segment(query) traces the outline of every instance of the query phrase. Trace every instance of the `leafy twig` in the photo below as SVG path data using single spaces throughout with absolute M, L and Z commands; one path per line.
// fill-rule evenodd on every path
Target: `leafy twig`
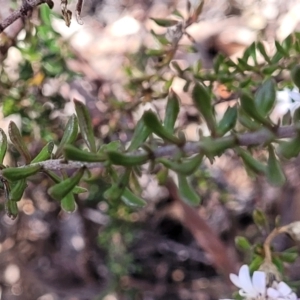
M 236 141 L 237 145 L 242 146 L 247 146 L 262 145 L 270 140 L 270 132 L 265 129 L 260 129 L 259 131 L 241 134 L 231 135 L 216 139 L 215 141 L 223 142 L 232 140 Z M 77 161 L 65 161 L 62 159 L 55 159 L 49 160 L 32 164 L 30 165 L 39 165 L 43 167 L 43 169 L 50 170 L 74 169 L 78 169 L 84 166 L 90 169 L 100 168 L 104 168 L 104 164 L 100 162 L 88 163 Z M 289 126 L 284 126 L 277 129 L 273 131 L 274 137 L 278 139 L 288 138 L 292 138 L 296 136 L 298 130 L 300 130 L 299 126 L 293 125 Z M 165 145 L 153 150 L 152 155 L 153 159 L 164 157 L 173 157 L 179 150 L 178 146 L 174 145 Z M 188 155 L 198 154 L 201 151 L 203 143 L 200 141 L 198 142 L 188 142 L 180 149 Z M 138 150 L 131 152 L 127 153 L 128 156 L 133 156 L 142 155 L 148 153 L 144 150 Z

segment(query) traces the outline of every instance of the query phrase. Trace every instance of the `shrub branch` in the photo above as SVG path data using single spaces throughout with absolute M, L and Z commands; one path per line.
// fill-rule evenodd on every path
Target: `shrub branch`
M 29 12 L 31 12 L 33 8 L 34 8 L 40 5 L 47 2 L 47 0 L 33 0 L 31 1 L 27 0 L 23 0 L 22 6 L 17 10 L 13 12 L 5 19 L 1 22 L 0 23 L 0 33 L 2 32 L 9 26 L 13 23 L 20 18 L 27 16 Z
M 234 140 L 236 141 L 237 146 L 253 146 L 262 145 L 270 141 L 270 132 L 265 129 L 262 129 L 255 132 L 240 134 L 226 136 L 215 140 L 223 141 Z M 103 163 L 99 162 L 89 163 L 77 161 L 66 161 L 62 159 L 54 159 L 52 160 L 47 160 L 42 162 L 31 164 L 32 165 L 41 165 L 46 170 L 78 169 L 84 166 L 90 169 L 100 168 L 101 169 L 105 167 Z M 292 125 L 290 126 L 286 126 L 280 127 L 273 131 L 274 136 L 271 138 L 276 139 L 291 138 L 295 137 L 300 127 L 299 125 Z M 166 145 L 153 150 L 150 156 L 154 159 L 156 158 L 167 157 L 173 157 L 180 149 L 175 145 Z M 202 141 L 198 142 L 188 142 L 181 148 L 187 155 L 191 155 L 196 154 L 200 152 L 202 148 Z M 132 152 L 126 154 L 134 156 L 137 155 L 141 155 L 147 153 L 145 150 L 139 150 Z

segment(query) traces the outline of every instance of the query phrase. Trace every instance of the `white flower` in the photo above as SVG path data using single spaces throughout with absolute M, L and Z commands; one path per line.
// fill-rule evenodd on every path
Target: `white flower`
M 234 274 L 230 274 L 230 278 L 234 285 L 236 285 L 239 289 L 240 287 L 239 294 L 242 296 L 247 299 L 264 299 L 266 294 L 266 275 L 264 272 L 260 271 L 255 271 L 253 274 L 252 280 L 250 274 L 248 265 L 244 265 L 240 268 L 238 276 Z
M 273 287 L 268 288 L 267 291 L 268 298 L 272 300 L 297 300 L 297 296 L 296 295 L 292 290 L 286 283 L 282 282 L 276 283 L 278 282 L 274 282 L 272 286 Z
M 240 269 L 238 275 L 230 274 L 230 278 L 233 284 L 239 288 L 239 294 L 246 300 L 299 300 L 296 295 L 292 290 L 286 283 L 274 281 L 271 287 L 267 287 L 267 276 L 266 272 L 260 271 L 255 271 L 251 279 L 249 268 L 247 265 L 243 265 Z M 224 300 L 234 300 L 232 299 L 221 299 Z

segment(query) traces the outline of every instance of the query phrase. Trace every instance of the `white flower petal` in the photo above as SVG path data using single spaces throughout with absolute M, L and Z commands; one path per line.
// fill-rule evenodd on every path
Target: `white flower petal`
M 255 297 L 257 294 L 253 287 L 249 271 L 249 267 L 246 265 L 244 265 L 240 268 L 239 273 L 239 281 L 241 285 L 241 288 L 246 292 L 249 297 Z
M 297 300 L 298 299 L 296 294 L 294 293 L 293 293 L 289 295 L 289 299 L 292 300 Z
M 242 288 L 240 281 L 238 276 L 234 274 L 230 274 L 230 279 L 232 283 L 236 286 L 240 288 Z
M 276 289 L 272 288 L 268 288 L 267 291 L 267 296 L 271 298 L 272 299 L 276 299 L 278 298 L 280 294 L 279 293 Z
M 281 295 L 285 297 L 289 295 L 291 292 L 292 294 L 292 289 L 285 283 L 284 282 L 280 282 L 278 285 L 277 289 Z
M 266 276 L 265 272 L 259 271 L 255 271 L 252 278 L 253 286 L 253 287 L 257 293 L 258 293 L 262 296 L 264 296 L 266 293 Z
M 289 91 L 291 92 L 288 92 L 289 97 L 293 99 L 295 101 L 300 101 L 300 96 L 299 92 Z

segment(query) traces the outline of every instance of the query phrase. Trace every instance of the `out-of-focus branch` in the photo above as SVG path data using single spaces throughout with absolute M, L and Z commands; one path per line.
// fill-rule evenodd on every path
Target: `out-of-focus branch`
M 203 250 L 208 254 L 211 259 L 213 265 L 228 279 L 230 273 L 235 273 L 237 268 L 238 264 L 237 260 L 232 256 L 229 253 L 226 246 L 220 239 L 217 235 L 208 225 L 194 209 L 188 205 L 181 199 L 179 195 L 178 190 L 174 182 L 169 178 L 166 185 L 170 195 L 175 202 L 180 208 L 182 212 L 182 222 L 185 227 L 192 233 L 196 241 Z
M 27 0 L 23 0 L 22 2 L 22 6 L 17 10 L 13 12 L 5 19 L 1 22 L 0 23 L 0 33 L 4 31 L 4 30 L 18 19 L 24 17 L 26 17 L 31 10 L 39 5 L 47 2 L 47 0 L 31 0 L 33 1 Z

